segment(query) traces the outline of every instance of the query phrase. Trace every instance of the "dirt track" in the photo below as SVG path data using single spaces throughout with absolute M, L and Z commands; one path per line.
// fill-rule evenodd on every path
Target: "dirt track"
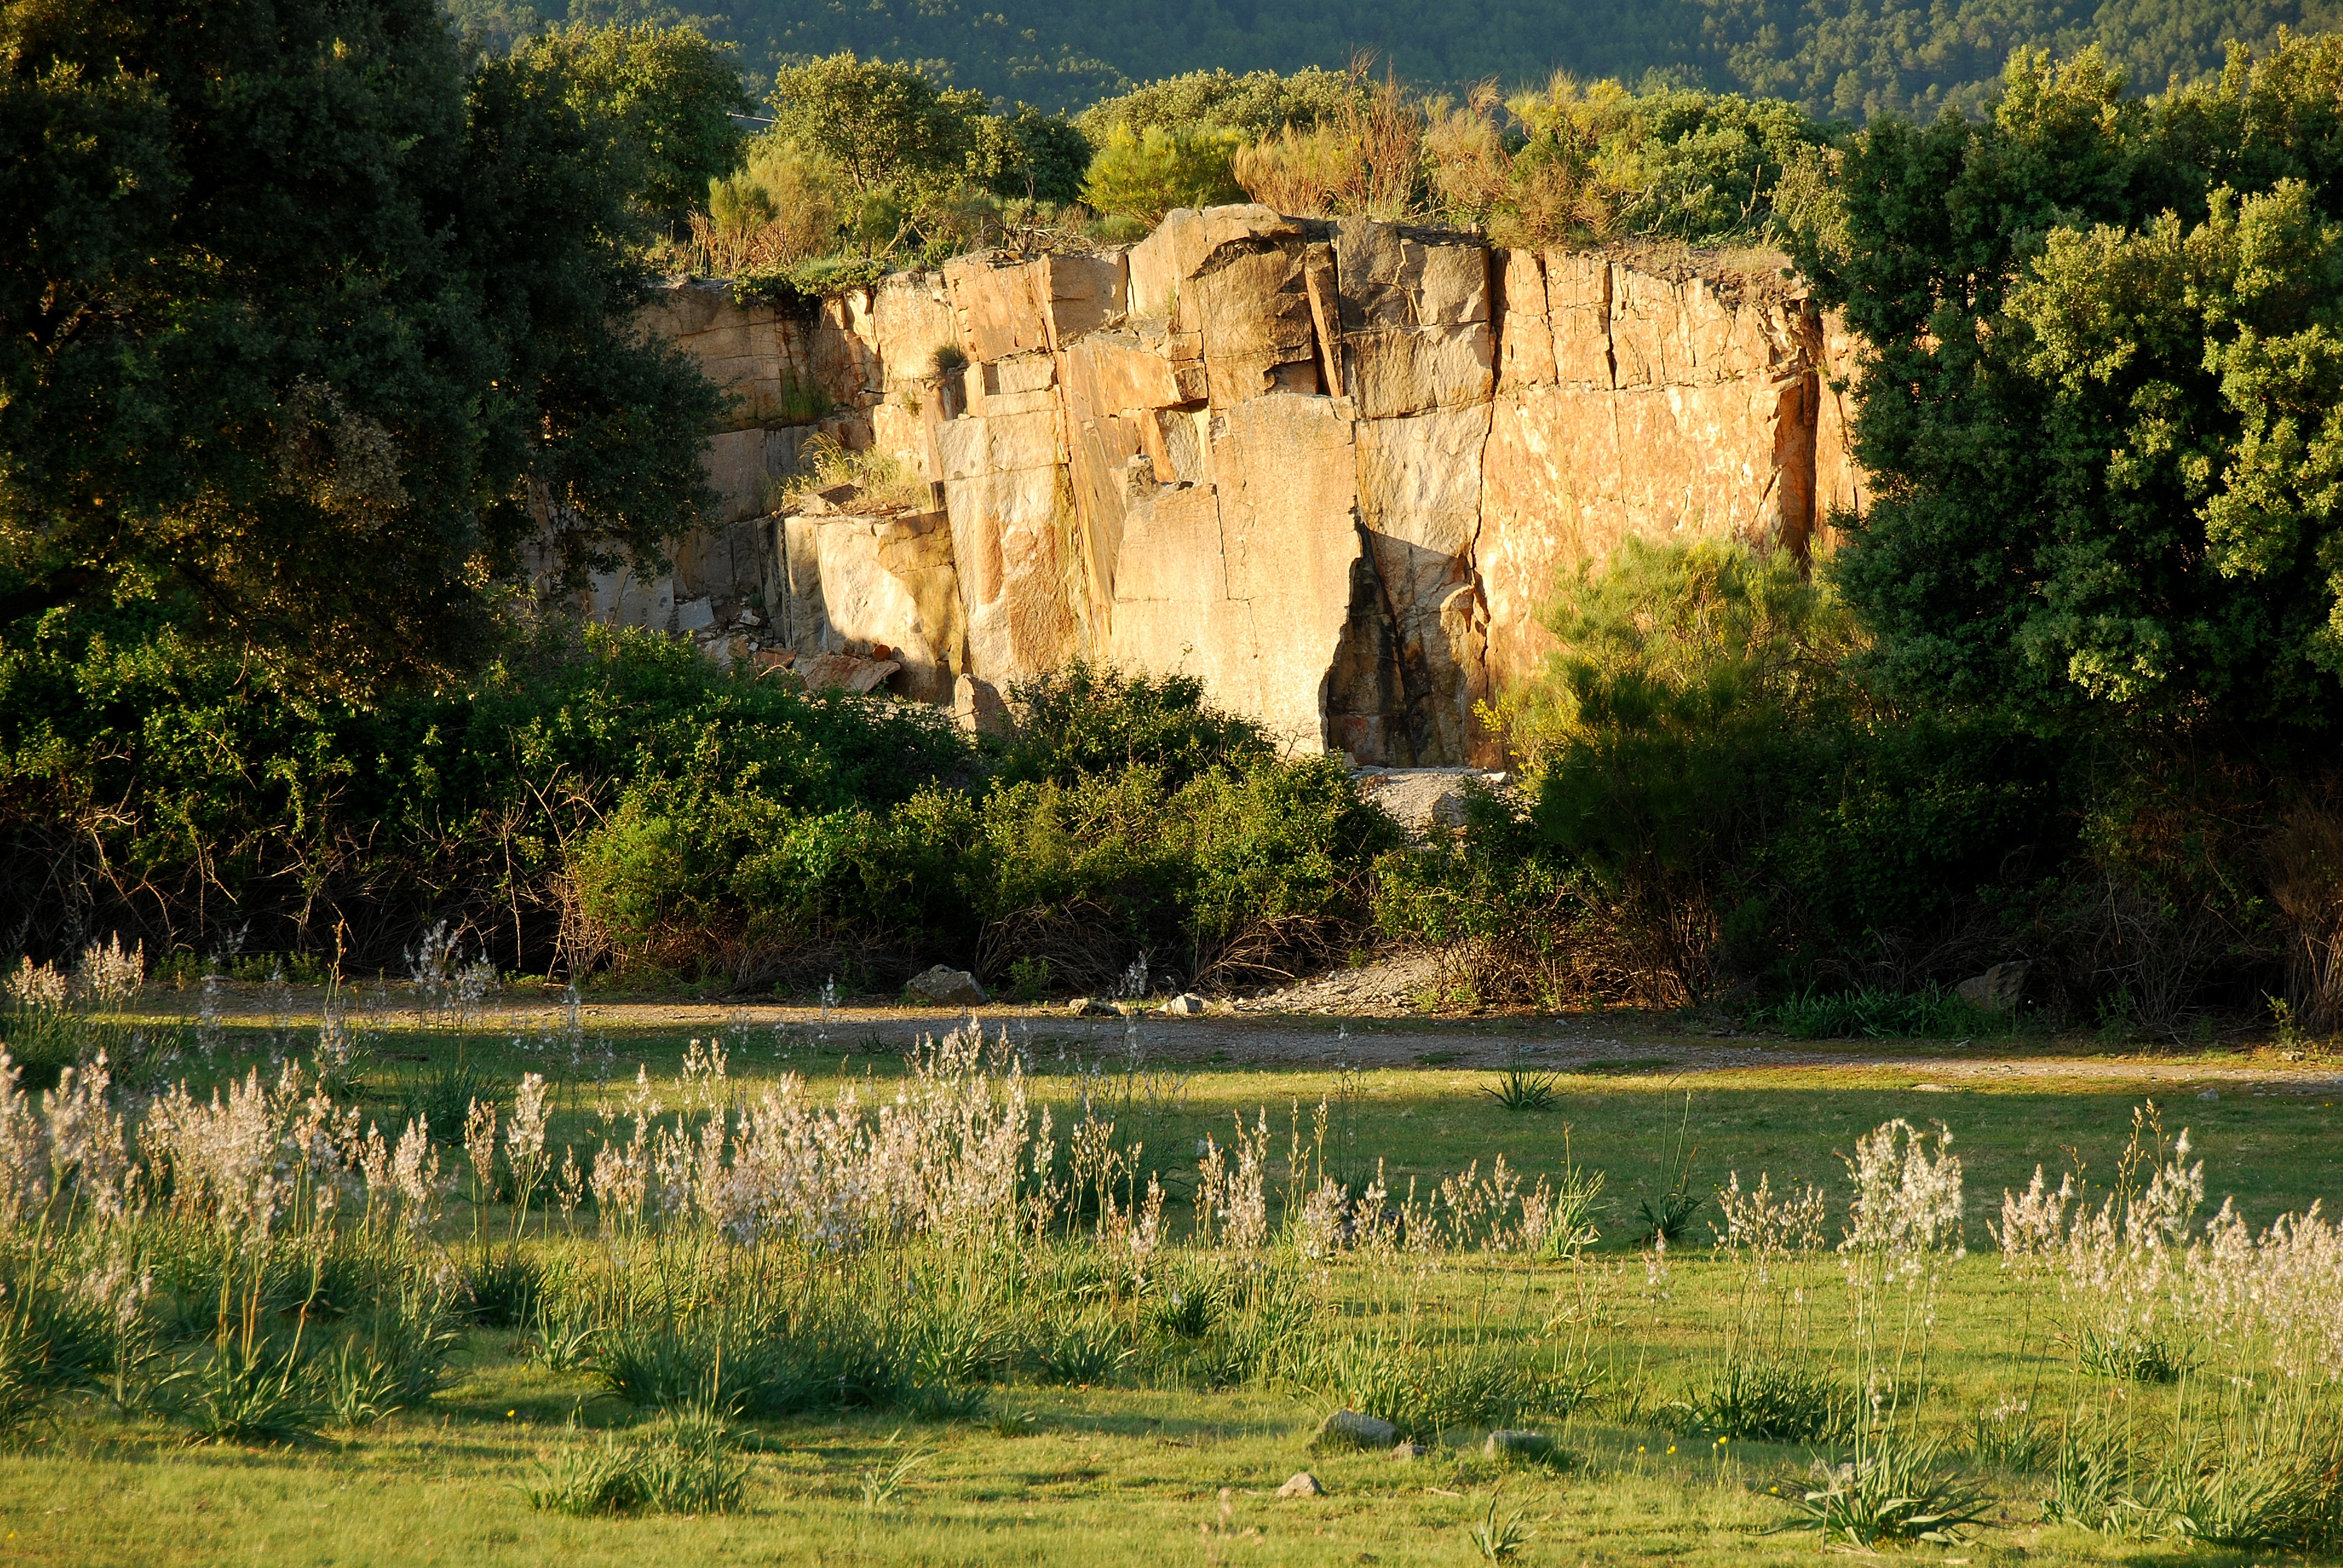
M 2343 1060 L 2315 1056 L 2292 1059 L 2269 1049 L 2158 1051 L 2102 1046 L 2087 1039 L 1977 1041 L 1795 1041 L 1684 1024 L 1676 1016 L 1617 1010 L 1598 1013 L 1445 1018 L 1403 1015 L 1387 1007 L 1337 1012 L 1267 1011 L 1256 1001 L 1246 1011 L 1192 1017 L 1073 1018 L 1061 1007 L 988 1006 L 972 1010 L 989 1029 L 1005 1028 L 1039 1052 L 1062 1046 L 1091 1060 L 1121 1054 L 1134 1031 L 1148 1059 L 1166 1063 L 1233 1062 L 1264 1067 L 1501 1067 L 1516 1052 L 1536 1069 L 1658 1076 L 1805 1068 L 1891 1070 L 1922 1087 L 1955 1088 L 2010 1080 L 2103 1081 L 2255 1092 L 2310 1093 L 2343 1091 Z M 762 1035 L 779 1028 L 802 1040 L 819 1033 L 843 1044 L 876 1038 L 892 1047 L 950 1028 L 967 1014 L 946 1009 L 858 1006 L 831 1010 L 779 1004 L 600 1000 L 584 1001 L 582 1020 L 588 1030 Z M 325 999 L 321 988 L 222 987 L 217 1002 L 223 1022 L 314 1024 Z M 531 1033 L 560 1026 L 561 998 L 549 989 L 494 997 L 477 1027 L 486 1032 Z M 193 990 L 148 996 L 136 1010 L 146 1015 L 191 1016 L 199 1000 Z M 368 1011 L 392 1027 L 425 1023 L 401 988 Z

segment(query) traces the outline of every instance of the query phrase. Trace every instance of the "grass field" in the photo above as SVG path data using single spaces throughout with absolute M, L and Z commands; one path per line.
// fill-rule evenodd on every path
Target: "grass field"
M 1946 1123 L 1965 1168 L 1964 1258 L 1939 1250 L 1930 1359 L 1903 1372 L 1902 1419 L 1982 1491 L 1977 1524 L 1955 1543 L 1906 1547 L 1915 1560 L 2063 1563 L 2300 1561 L 2300 1552 L 2150 1539 L 2044 1522 L 2054 1460 L 1977 1444 L 1978 1422 L 2046 1434 L 2118 1421 L 2147 1433 L 2218 1431 L 2213 1357 L 2173 1383 L 2119 1380 L 2080 1371 L 2054 1279 L 2006 1269 L 1985 1222 L 2039 1164 L 2111 1176 L 2143 1100 L 2162 1097 L 2168 1128 L 2190 1128 L 2212 1210 L 2230 1193 L 2253 1228 L 2338 1191 L 2340 1079 L 2323 1062 L 2234 1051 L 2128 1058 L 2054 1040 L 1947 1052 L 1925 1044 L 1836 1061 L 1742 1040 L 1730 1065 L 1704 1062 L 1650 1020 L 1620 1055 L 1551 1075 L 1546 1110 L 1506 1110 L 1486 1066 L 1392 1060 L 1388 1039 L 1356 1062 L 1271 1063 L 1183 1060 L 1162 1035 L 1133 1062 L 1118 1037 L 1026 1024 L 1030 1099 L 1063 1130 L 1089 1108 L 1167 1189 L 1160 1274 L 1182 1267 L 1200 1140 L 1267 1114 L 1272 1205 L 1297 1139 L 1316 1169 L 1354 1188 L 1380 1170 L 1395 1204 L 1500 1155 L 1532 1180 L 1575 1166 L 1604 1177 L 1599 1242 L 1548 1259 L 1473 1251 L 1287 1258 L 1309 1320 L 1349 1325 L 1346 1343 L 1403 1345 L 1417 1368 L 1500 1358 L 1572 1370 L 1576 1393 L 1528 1399 L 1508 1419 L 1550 1434 L 1567 1458 L 1531 1463 L 1485 1457 L 1480 1422 L 1426 1431 L 1424 1457 L 1312 1451 L 1312 1432 L 1365 1375 L 1341 1355 L 1235 1380 L 1202 1375 L 1184 1353 L 1133 1353 L 1083 1382 L 1003 1362 L 943 1412 L 911 1402 L 732 1422 L 742 1490 L 729 1513 L 579 1518 L 530 1505 L 565 1455 L 653 1421 L 579 1366 L 549 1372 L 517 1327 L 462 1329 L 446 1387 L 412 1409 L 280 1444 L 190 1443 L 183 1424 L 91 1394 L 54 1399 L 0 1462 L 0 1563 L 510 1563 L 670 1561 L 960 1563 L 1770 1563 L 1816 1552 L 1782 1496 L 1809 1487 L 1817 1447 L 1716 1438 L 1672 1405 L 1697 1395 L 1751 1331 L 1753 1290 L 1780 1309 L 1786 1277 L 1805 1291 L 1787 1352 L 1845 1384 L 1856 1376 L 1845 1274 L 1829 1251 L 1792 1260 L 1768 1282 L 1706 1246 L 1726 1177 L 1821 1186 L 1833 1243 L 1846 1221 L 1850 1179 L 1838 1157 L 1886 1120 Z M 574 1051 L 507 1030 L 385 1027 L 360 1070 L 365 1111 L 387 1124 L 457 1088 L 508 1098 L 524 1070 L 552 1078 L 548 1147 L 593 1152 L 638 1066 L 672 1104 L 690 1043 L 719 1031 L 689 1024 L 590 1031 Z M 746 1100 L 786 1070 L 820 1103 L 852 1079 L 884 1101 L 907 1070 L 887 1039 L 913 1026 L 839 1019 L 816 1048 L 813 1027 L 730 1029 L 726 1092 Z M 1706 1200 L 1675 1246 L 1660 1258 L 1636 1244 L 1637 1211 L 1675 1190 Z M 570 1238 L 528 1244 L 587 1269 L 651 1256 L 602 1242 L 582 1211 Z M 501 1237 L 509 1210 L 476 1214 L 458 1197 L 439 1229 L 459 1265 L 478 1221 Z M 880 1312 L 923 1309 L 884 1293 L 942 1278 L 910 1270 L 873 1298 Z M 1308 1469 L 1326 1494 L 1281 1499 L 1279 1484 Z M 263 1043 L 260 1030 L 224 1028 L 227 1060 Z M 1044 1272 L 1081 1246 L 1054 1241 L 1028 1250 Z M 1109 1286 L 1096 1314 L 1141 1311 Z

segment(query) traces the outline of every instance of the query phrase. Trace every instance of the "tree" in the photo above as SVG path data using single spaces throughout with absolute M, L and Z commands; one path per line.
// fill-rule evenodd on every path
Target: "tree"
M 980 175 L 990 194 L 1005 198 L 1027 197 L 1062 205 L 1077 200 L 1093 152 L 1090 139 L 1067 118 L 1020 103 L 1008 114 L 987 116 L 981 123 Z
M 960 223 L 954 207 L 970 196 L 1069 201 L 1075 196 L 1090 156 L 1088 140 L 1066 120 L 1021 104 L 1003 116 L 981 92 L 944 88 L 916 66 L 840 54 L 779 72 L 771 96 L 776 137 L 790 142 L 837 172 L 849 198 L 850 229 L 869 249 L 885 254 L 909 236 L 942 240 Z
M 1099 212 L 1126 214 L 1151 226 L 1174 207 L 1195 207 L 1245 199 L 1232 171 L 1232 157 L 1241 144 L 1234 131 L 1171 131 L 1152 126 L 1140 136 L 1118 130 L 1099 148 L 1090 166 L 1083 186 L 1083 199 Z
M 990 100 L 979 92 L 944 89 L 915 66 L 860 58 L 844 53 L 778 72 L 770 100 L 778 134 L 819 155 L 838 171 L 851 196 L 867 209 L 895 211 L 898 232 L 941 206 L 969 176 L 980 136 L 976 124 L 990 112 Z M 866 232 L 880 226 L 866 219 Z
M 518 45 L 515 57 L 524 68 L 561 81 L 565 97 L 586 117 L 622 131 L 640 166 L 635 188 L 645 204 L 672 226 L 706 197 L 710 181 L 731 174 L 739 166 L 745 135 L 732 116 L 753 107 L 737 72 L 697 25 L 646 23 L 592 25 L 577 21 Z
M 442 675 L 476 658 L 496 635 L 499 595 L 549 513 L 558 568 L 572 579 L 622 558 L 653 559 L 710 504 L 697 457 L 718 397 L 681 356 L 625 330 L 643 281 L 624 257 L 635 233 L 613 136 L 572 102 L 565 71 L 490 59 L 467 75 L 432 0 L 204 0 L 88 6 L 5 0 L 0 11 L 0 622 L 145 602 L 182 630 L 343 689 Z
M 1102 144 L 1121 134 L 1138 141 L 1151 128 L 1175 136 L 1232 131 L 1240 141 L 1262 141 L 1290 126 L 1304 132 L 1334 123 L 1358 106 L 1366 92 L 1363 72 L 1340 72 L 1312 66 L 1283 77 L 1265 69 L 1238 75 L 1222 69 L 1192 72 L 1156 81 L 1092 106 L 1079 116 L 1080 126 L 1092 140 Z
M 2343 711 L 2343 39 L 2282 40 L 2265 58 L 2235 54 L 2220 80 L 2147 102 L 2122 97 L 2120 77 L 2092 50 L 2062 65 L 2028 53 L 2013 59 L 1991 122 L 1878 123 L 1843 148 L 1835 212 L 1807 220 L 1798 261 L 1865 338 L 1871 355 L 1857 382 L 1856 454 L 1875 477 L 1875 499 L 1851 529 L 1835 568 L 1848 598 L 1879 638 L 1878 672 L 1892 689 L 1930 699 L 2001 705 L 2049 721 L 2204 727 L 2245 739 L 2329 729 Z

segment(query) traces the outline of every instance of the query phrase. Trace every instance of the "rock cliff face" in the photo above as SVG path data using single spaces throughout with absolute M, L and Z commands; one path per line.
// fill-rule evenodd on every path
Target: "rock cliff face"
M 643 319 L 691 351 L 736 398 L 733 426 L 712 438 L 708 467 L 725 501 L 722 524 L 681 550 L 670 583 L 598 585 L 592 614 L 790 651 L 895 660 L 904 695 L 981 708 L 1002 685 L 1084 654 L 1154 672 L 1186 671 L 1298 749 L 1346 750 L 1362 763 L 1432 766 L 1487 760 L 1473 704 L 1534 671 L 1547 645 L 1534 613 L 1560 571 L 1602 557 L 1627 535 L 1728 537 L 1808 552 L 1832 508 L 1860 504 L 1836 391 L 1851 346 L 1768 256 L 1691 256 L 1667 266 L 1624 255 L 1494 251 L 1475 237 L 1360 220 L 1302 220 L 1242 206 L 1177 212 L 1128 252 L 1087 257 L 971 256 L 797 314 L 734 305 L 721 284 L 670 286 Z M 783 516 L 767 504 L 811 438 L 891 452 L 929 483 L 927 506 L 874 514 L 850 494 L 826 494 Z

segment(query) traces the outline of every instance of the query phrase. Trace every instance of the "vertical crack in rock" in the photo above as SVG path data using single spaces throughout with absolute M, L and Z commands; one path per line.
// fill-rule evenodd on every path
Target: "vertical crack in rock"
M 1473 704 L 1532 674 L 1550 640 L 1534 618 L 1561 572 L 1603 558 L 1627 536 L 1741 538 L 1811 554 L 1829 548 L 1829 517 L 1861 502 L 1839 388 L 1853 365 L 1853 339 L 1766 260 L 1721 253 L 1493 252 L 1475 237 L 1357 219 L 1294 219 L 1252 206 L 1173 212 L 1139 246 L 1094 256 L 974 255 L 791 313 L 735 303 L 722 286 L 691 282 L 660 290 L 642 318 L 741 400 L 706 459 L 723 525 L 677 549 L 675 571 L 656 582 L 598 581 L 579 612 L 809 653 L 858 639 L 928 654 L 895 688 L 924 695 L 950 671 L 1000 685 L 1085 652 L 1139 670 L 1197 674 L 1213 698 L 1306 749 L 1338 745 L 1368 762 L 1487 761 Z M 772 492 L 817 435 L 894 457 L 902 485 L 770 517 Z

